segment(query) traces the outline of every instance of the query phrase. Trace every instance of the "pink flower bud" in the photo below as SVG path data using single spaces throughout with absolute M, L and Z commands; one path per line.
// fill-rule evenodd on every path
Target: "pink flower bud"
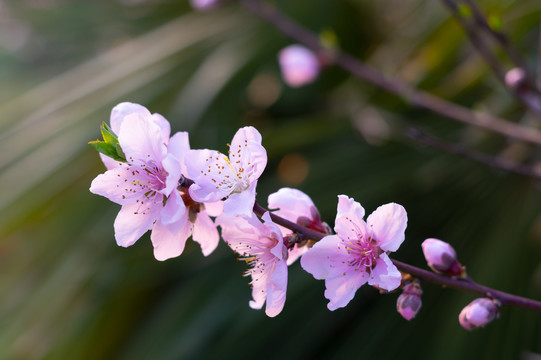
M 284 81 L 291 87 L 299 87 L 313 82 L 319 74 L 320 66 L 318 59 L 314 53 L 308 49 L 300 45 L 291 45 L 281 50 L 278 57 Z
M 488 298 L 478 298 L 473 301 L 462 310 L 459 316 L 460 325 L 467 330 L 473 330 L 486 325 L 499 316 L 497 302 Z
M 512 89 L 517 90 L 524 85 L 526 76 L 526 74 L 524 70 L 520 68 L 513 68 L 506 73 L 505 78 L 505 82 L 508 87 Z
M 455 250 L 447 243 L 437 239 L 430 238 L 425 240 L 422 244 L 423 252 L 429 266 L 434 272 L 452 276 L 459 276 L 463 277 L 465 275 L 465 271 L 462 265 L 457 261 Z
M 191 3 L 192 8 L 197 9 L 195 10 L 206 11 L 211 10 L 217 7 L 220 1 L 221 0 L 190 0 L 190 5 Z
M 409 321 L 415 317 L 419 310 L 422 304 L 421 299 L 422 291 L 419 280 L 414 281 L 406 284 L 403 288 L 402 294 L 398 297 L 397 302 L 397 310 L 405 319 Z

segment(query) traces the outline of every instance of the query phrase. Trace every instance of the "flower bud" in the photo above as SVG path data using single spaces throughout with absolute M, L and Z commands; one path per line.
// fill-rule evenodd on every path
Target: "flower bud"
M 398 297 L 397 302 L 397 310 L 405 319 L 409 321 L 415 317 L 419 310 L 422 304 L 421 298 L 422 292 L 419 280 L 415 280 L 406 284 L 403 288 L 402 294 Z
M 505 78 L 505 82 L 508 87 L 514 90 L 519 90 L 525 85 L 526 81 L 526 72 L 521 68 L 513 68 L 506 73 Z
M 437 239 L 430 238 L 425 240 L 422 244 L 423 252 L 429 266 L 434 272 L 452 276 L 456 276 L 465 277 L 465 270 L 464 268 L 457 259 L 455 250 L 447 243 Z
M 467 330 L 471 331 L 480 327 L 483 327 L 499 316 L 498 309 L 498 303 L 492 299 L 486 298 L 478 298 L 473 301 L 462 310 L 459 316 L 460 325 Z
M 190 0 L 190 5 L 191 3 L 192 8 L 197 9 L 195 10 L 206 11 L 211 10 L 215 8 L 219 5 L 220 0 Z
M 281 50 L 278 57 L 284 81 L 291 87 L 299 87 L 313 82 L 319 74 L 320 66 L 318 59 L 314 53 L 308 49 L 300 45 L 291 45 Z

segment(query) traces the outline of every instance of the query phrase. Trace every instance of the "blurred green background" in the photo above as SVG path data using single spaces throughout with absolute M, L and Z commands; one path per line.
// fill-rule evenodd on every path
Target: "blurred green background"
M 491 287 L 541 300 L 541 196 L 539 183 L 425 147 L 403 135 L 411 124 L 445 139 L 500 156 L 537 165 L 539 149 L 454 123 L 370 86 L 330 66 L 314 84 L 298 89 L 287 88 L 281 81 L 275 54 L 291 41 L 232 2 L 213 12 L 195 13 L 184 0 L 4 0 L 0 2 L 0 320 L 0 359 L 307 359 L 541 359 L 541 316 L 525 309 L 503 308 L 499 319 L 482 330 L 470 333 L 458 326 L 458 313 L 474 296 L 425 284 L 422 308 L 410 324 L 395 311 L 396 294 L 380 295 L 374 288 L 362 287 L 347 308 L 330 312 L 323 297 L 324 283 L 303 272 L 298 263 L 290 267 L 287 301 L 283 312 L 273 320 L 247 306 L 251 297 L 244 266 L 223 243 L 206 259 L 190 239 L 183 256 L 163 262 L 154 260 L 148 234 L 129 249 L 119 248 L 114 241 L 113 222 L 119 206 L 89 192 L 89 184 L 105 168 L 87 142 L 97 139 L 100 122 L 108 120 L 111 108 L 122 100 L 139 103 L 171 120 L 173 131 L 189 130 L 192 148 L 224 149 L 239 126 L 252 125 L 260 130 L 270 159 L 258 189 L 258 201 L 265 205 L 268 194 L 288 185 L 309 193 L 325 219 L 333 227 L 338 193 L 353 196 L 369 213 L 382 204 L 393 201 L 406 207 L 409 219 L 406 240 L 394 258 L 425 268 L 420 245 L 425 238 L 436 237 L 452 243 L 473 279 Z M 341 48 L 386 72 L 451 101 L 522 123 L 536 122 L 492 75 L 441 2 L 420 0 L 275 1 L 282 10 L 315 32 L 334 30 Z M 540 20 L 539 1 L 486 0 L 479 3 L 502 26 L 530 66 L 535 69 Z

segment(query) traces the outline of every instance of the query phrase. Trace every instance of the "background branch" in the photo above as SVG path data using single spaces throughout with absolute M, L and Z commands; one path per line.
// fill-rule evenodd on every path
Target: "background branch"
M 533 143 L 541 146 L 541 132 L 535 129 L 511 123 L 489 114 L 474 112 L 469 109 L 444 100 L 435 96 L 417 89 L 397 78 L 388 78 L 378 70 L 339 50 L 325 48 L 316 35 L 298 24 L 269 4 L 258 0 L 238 0 L 246 9 L 262 19 L 272 24 L 275 28 L 296 41 L 310 48 L 314 51 L 327 58 L 329 62 L 338 66 L 355 76 L 380 88 L 404 98 L 413 104 L 423 107 L 444 116 L 466 124 L 482 128 L 510 138 Z

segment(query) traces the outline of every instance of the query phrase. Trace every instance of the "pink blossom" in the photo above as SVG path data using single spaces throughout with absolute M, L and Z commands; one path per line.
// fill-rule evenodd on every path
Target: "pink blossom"
M 462 310 L 459 316 L 459 321 L 462 327 L 470 331 L 486 325 L 499 316 L 498 310 L 498 306 L 495 301 L 488 298 L 478 298 L 473 301 Z
M 313 82 L 318 76 L 320 69 L 320 64 L 315 54 L 310 50 L 300 45 L 291 45 L 281 50 L 279 54 L 279 62 L 282 73 L 282 77 L 287 84 L 292 87 L 299 87 Z
M 164 144 L 168 144 L 170 136 L 170 123 L 161 115 L 156 113 L 152 114 L 143 106 L 138 104 L 128 102 L 124 102 L 115 106 L 112 110 L 110 117 L 110 125 L 112 130 L 117 134 L 119 133 L 121 125 L 124 121 L 130 121 L 137 118 L 141 118 L 154 123 L 160 127 L 160 131 Z M 107 169 L 111 169 L 119 166 L 120 163 L 102 154 L 99 154 Z
M 259 132 L 253 127 L 245 127 L 238 130 L 234 137 L 230 146 L 229 157 L 217 151 L 205 149 L 201 150 L 192 150 L 186 160 L 188 175 L 195 183 L 189 189 L 190 195 L 195 201 L 203 203 L 219 201 L 225 199 L 223 206 L 224 213 L 229 216 L 241 215 L 251 216 L 255 200 L 257 182 L 267 163 L 267 154 L 261 143 L 262 138 Z
M 111 128 L 117 133 L 119 144 L 125 154 L 127 163 L 116 162 L 104 173 L 95 178 L 91 184 L 90 191 L 96 194 L 101 195 L 122 206 L 114 224 L 116 240 L 119 246 L 128 247 L 135 243 L 143 234 L 152 229 L 151 238 L 156 259 L 163 260 L 180 255 L 183 251 L 186 240 L 193 232 L 194 240 L 200 242 L 205 255 L 213 251 L 220 239 L 216 228 L 200 204 L 192 204 L 187 208 L 181 194 L 177 189 L 184 165 L 184 157 L 190 150 L 187 132 L 179 132 L 169 139 L 169 126 L 165 119 L 157 114 L 151 115 L 146 108 L 136 104 L 122 103 L 113 109 L 111 120 Z M 197 208 L 197 216 L 189 216 L 194 212 L 193 208 Z
M 261 309 L 266 301 L 266 308 L 265 312 L 270 318 L 278 315 L 282 310 L 285 302 L 287 285 L 287 249 L 284 243 L 280 229 L 272 221 L 268 212 L 263 215 L 264 224 L 254 215 L 250 217 L 238 217 L 219 216 L 216 221 L 222 228 L 222 236 L 228 245 L 246 261 L 250 266 L 246 273 L 252 278 L 251 283 L 253 300 L 248 304 L 255 309 Z
M 269 195 L 268 200 L 268 205 L 270 210 L 278 209 L 272 213 L 298 224 L 323 233 L 330 233 L 328 225 L 322 222 L 318 211 L 310 197 L 299 190 L 285 187 L 274 193 Z M 308 250 L 308 246 L 300 246 L 296 244 L 289 250 L 288 265 L 291 264 Z M 284 236 L 291 234 L 292 230 L 279 226 Z
M 359 203 L 344 195 L 339 195 L 339 199 L 335 224 L 336 235 L 327 236 L 315 244 L 301 259 L 301 264 L 303 268 L 317 279 L 325 279 L 326 288 L 325 297 L 330 300 L 327 307 L 331 310 L 346 306 L 353 297 L 358 288 L 367 282 L 371 285 L 389 291 L 396 289 L 401 284 L 401 274 L 386 253 L 396 251 L 405 238 L 405 231 L 407 224 L 407 215 L 405 209 L 400 205 L 392 203 L 381 206 L 368 217 L 367 222 L 363 220 L 365 211 Z
M 465 270 L 462 265 L 458 262 L 455 251 L 451 245 L 438 239 L 431 238 L 425 240 L 422 244 L 423 252 L 429 266 L 435 272 L 452 276 L 459 276 L 463 275 Z
M 422 295 L 422 291 L 419 280 L 416 280 L 408 283 L 403 287 L 403 291 L 400 295 L 397 300 L 397 310 L 406 320 L 410 321 L 415 317 L 419 310 L 422 304 L 421 295 Z

